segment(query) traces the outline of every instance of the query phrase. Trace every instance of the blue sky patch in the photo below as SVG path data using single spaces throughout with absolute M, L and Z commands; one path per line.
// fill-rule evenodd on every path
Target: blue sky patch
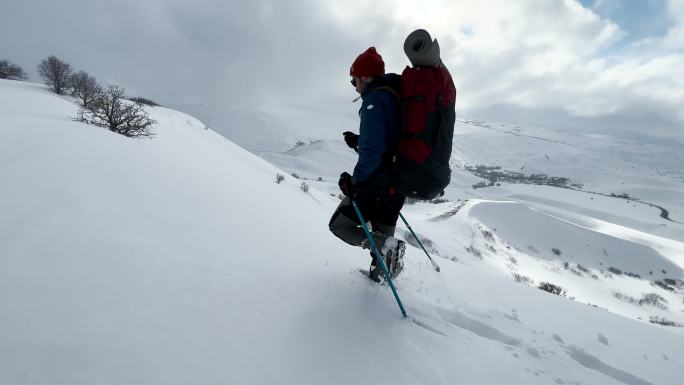
M 670 24 L 667 13 L 667 4 L 666 0 L 578 0 L 582 5 L 591 10 L 603 18 L 611 20 L 628 34 L 618 45 L 625 45 L 650 37 L 664 37 Z

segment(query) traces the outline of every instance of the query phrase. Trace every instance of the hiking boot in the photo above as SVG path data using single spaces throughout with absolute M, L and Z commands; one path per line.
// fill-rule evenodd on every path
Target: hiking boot
M 405 251 L 405 242 L 398 239 L 379 232 L 375 232 L 372 234 L 378 249 L 392 278 L 396 278 L 402 271 L 404 267 L 403 258 Z M 377 266 L 373 252 L 371 250 L 372 261 L 370 271 L 370 278 L 377 282 L 378 282 L 382 273 L 380 266 Z M 367 248 L 371 248 L 367 239 L 362 243 L 362 247 Z
M 368 269 L 368 278 L 380 284 L 380 277 L 385 278 L 385 276 L 382 272 L 382 268 L 378 265 L 375 257 L 375 253 L 371 252 L 371 265 Z M 390 258 L 386 257 L 385 260 L 385 266 L 389 266 L 390 262 Z
M 393 237 L 388 237 L 385 241 L 381 250 L 381 254 L 388 260 L 387 265 L 389 271 L 392 279 L 396 279 L 403 270 L 404 266 L 403 259 L 405 252 L 405 242 Z

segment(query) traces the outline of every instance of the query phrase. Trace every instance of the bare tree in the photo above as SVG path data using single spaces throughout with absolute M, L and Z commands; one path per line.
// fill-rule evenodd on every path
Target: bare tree
M 87 123 L 107 128 L 111 131 L 130 137 L 152 137 L 151 126 L 156 123 L 146 112 L 142 104 L 128 101 L 125 97 L 125 88 L 111 85 L 99 92 L 88 108 L 82 106 L 78 113 L 77 120 Z
M 93 103 L 93 101 L 100 92 L 101 88 L 94 77 L 90 75 L 86 72 L 82 70 L 70 76 L 71 91 L 72 95 L 78 98 L 83 106 L 87 108 Z
M 19 80 L 27 80 L 28 76 L 21 67 L 8 61 L 3 59 L 4 60 L 0 60 L 0 79 Z
M 54 92 L 61 95 L 65 94 L 69 86 L 69 81 L 72 71 L 72 69 L 70 65 L 54 56 L 50 56 L 39 63 L 38 72 L 46 85 L 50 86 Z

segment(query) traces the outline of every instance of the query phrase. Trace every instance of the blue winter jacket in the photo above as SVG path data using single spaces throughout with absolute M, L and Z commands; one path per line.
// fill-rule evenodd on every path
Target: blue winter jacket
M 360 131 L 358 151 L 359 157 L 352 176 L 352 182 L 362 187 L 375 188 L 390 188 L 390 158 L 395 152 L 398 145 L 399 135 L 400 114 L 398 96 L 386 89 L 391 82 L 396 80 L 397 74 L 388 74 L 377 78 L 367 85 L 362 96 L 363 102 L 359 111 L 360 119 Z

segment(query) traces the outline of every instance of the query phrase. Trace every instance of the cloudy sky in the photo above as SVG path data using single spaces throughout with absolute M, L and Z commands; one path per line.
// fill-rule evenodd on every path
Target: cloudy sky
M 400 72 L 407 63 L 402 49 L 405 36 L 416 28 L 425 28 L 440 41 L 443 60 L 452 73 L 459 92 L 457 106 L 458 116 L 568 126 L 614 125 L 684 136 L 684 0 L 437 0 L 427 1 L 356 0 L 334 1 L 302 0 L 104 0 L 0 0 L 0 56 L 23 66 L 36 81 L 35 66 L 51 53 L 96 76 L 101 83 L 113 82 L 126 86 L 131 94 L 152 98 L 163 104 L 291 102 L 318 104 L 353 98 L 348 73 L 353 58 L 369 46 L 376 46 L 386 61 L 388 70 Z

